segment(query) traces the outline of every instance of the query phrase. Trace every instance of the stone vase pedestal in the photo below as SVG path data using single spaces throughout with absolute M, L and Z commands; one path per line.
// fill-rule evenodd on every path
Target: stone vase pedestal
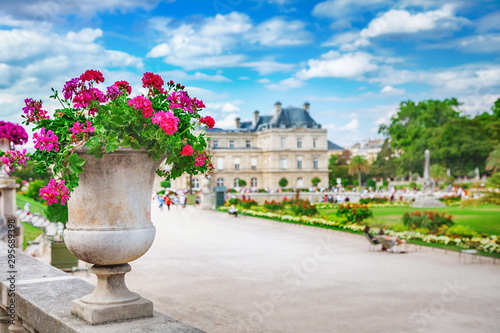
M 146 253 L 152 244 L 155 236 L 155 228 L 151 221 L 151 208 L 152 190 L 155 172 L 160 163 L 149 158 L 144 150 L 136 150 L 120 147 L 117 151 L 106 154 L 100 159 L 86 153 L 86 148 L 81 149 L 78 154 L 81 158 L 85 158 L 84 172 L 80 174 L 79 186 L 75 189 L 68 203 L 69 218 L 64 235 L 66 245 L 71 253 L 81 260 L 93 264 L 90 271 L 98 276 L 97 286 L 94 292 L 72 302 L 70 312 L 93 324 L 121 320 L 153 316 L 153 307 L 152 302 L 129 290 L 125 283 L 125 274 L 131 270 L 129 263 Z

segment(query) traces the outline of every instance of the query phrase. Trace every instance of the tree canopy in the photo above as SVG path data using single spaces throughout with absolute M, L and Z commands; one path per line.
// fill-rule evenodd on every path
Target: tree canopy
M 500 138 L 500 99 L 495 102 L 491 114 L 486 112 L 473 118 L 460 110 L 460 104 L 456 98 L 441 100 L 427 100 L 416 103 L 409 100 L 401 103 L 398 113 L 391 120 L 391 124 L 380 126 L 379 132 L 391 139 L 390 144 L 397 158 L 394 159 L 395 166 L 400 173 L 413 172 L 423 173 L 425 148 L 431 151 L 431 163 L 440 165 L 445 169 L 449 168 L 454 176 L 466 175 L 477 167 L 483 172 L 485 168 L 486 158 L 499 142 Z M 392 172 L 391 165 L 384 165 L 383 159 L 387 160 L 389 152 L 387 148 L 375 164 L 383 169 L 376 172 L 387 171 Z

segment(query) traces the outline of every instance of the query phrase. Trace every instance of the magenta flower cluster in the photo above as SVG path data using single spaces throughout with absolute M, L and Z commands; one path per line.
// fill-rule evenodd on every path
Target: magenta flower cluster
M 158 111 L 152 118 L 152 120 L 153 124 L 157 124 L 158 125 L 164 130 L 167 135 L 171 135 L 175 133 L 178 129 L 178 125 L 179 119 L 172 112 Z
M 18 166 L 22 165 L 26 166 L 26 162 L 29 158 L 29 156 L 26 156 L 26 149 L 21 150 L 23 151 L 13 150 L 5 152 L 3 156 L 1 157 L 0 158 L 0 162 L 4 164 L 7 168 L 7 172 L 13 172 Z
M 72 128 L 71 128 L 68 130 L 74 134 L 70 137 L 74 138 L 80 133 L 91 133 L 95 131 L 95 129 L 92 125 L 90 121 L 86 121 L 85 124 L 80 124 L 80 122 L 76 122 L 74 123 Z
M 145 118 L 149 118 L 153 115 L 153 111 L 152 102 L 147 98 L 143 96 L 136 96 L 128 101 L 129 106 L 130 106 L 137 110 L 141 110 L 143 113 L 143 117 Z
M 36 149 L 45 150 L 49 153 L 53 148 L 56 153 L 59 149 L 59 145 L 58 138 L 51 130 L 45 131 L 45 128 L 42 128 L 40 132 L 41 133 L 34 133 L 33 136 L 34 141 Z
M 180 91 L 175 91 L 167 98 L 169 101 L 169 108 L 172 110 L 178 108 L 183 110 L 192 114 L 198 109 L 205 108 L 205 106 L 202 101 L 195 98 L 190 98 L 185 91 L 179 90 Z
M 58 203 L 59 198 L 63 206 L 69 198 L 69 191 L 65 184 L 65 180 L 56 181 L 55 179 L 51 179 L 48 185 L 40 189 L 39 195 L 45 200 L 46 200 L 48 205 L 52 205 L 54 203 Z
M 30 98 L 29 99 L 25 99 L 25 107 L 22 108 L 25 114 L 26 115 L 23 115 L 27 120 L 28 125 L 30 123 L 37 122 L 42 119 L 48 119 L 47 111 L 41 109 L 42 105 L 42 101 L 37 101 Z
M 0 139 L 6 138 L 14 145 L 22 145 L 28 141 L 28 136 L 25 130 L 21 125 L 12 123 L 10 122 L 0 121 Z

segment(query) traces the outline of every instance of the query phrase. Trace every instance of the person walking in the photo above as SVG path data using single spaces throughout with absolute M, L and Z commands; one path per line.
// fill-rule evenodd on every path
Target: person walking
M 168 210 L 169 212 L 170 210 L 170 206 L 172 202 L 170 198 L 168 197 L 170 196 L 166 196 L 165 198 L 165 202 L 167 206 Z

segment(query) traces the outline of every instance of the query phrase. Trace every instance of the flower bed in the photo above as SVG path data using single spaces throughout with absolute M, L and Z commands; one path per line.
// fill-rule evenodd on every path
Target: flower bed
M 341 204 L 338 209 L 336 213 L 337 216 L 345 216 L 346 219 L 351 222 L 360 222 L 365 219 L 373 216 L 373 212 L 366 205 L 356 204 L 351 204 L 349 203 L 345 205 Z
M 446 245 L 451 244 L 466 249 L 472 248 L 489 253 L 500 254 L 500 238 L 496 235 L 458 236 L 460 235 L 443 235 L 427 234 L 416 231 L 404 231 L 398 232 L 391 230 L 386 230 L 386 234 L 395 236 L 410 241 L 415 240 L 430 244 L 442 244 Z M 344 218 L 340 217 L 335 221 L 319 217 L 297 216 L 247 209 L 240 209 L 239 213 L 250 216 L 267 218 L 283 222 L 293 222 L 319 226 L 330 227 L 334 229 L 343 230 L 360 233 L 366 227 L 362 224 L 349 222 Z M 222 211 L 227 211 L 228 206 L 218 208 Z

